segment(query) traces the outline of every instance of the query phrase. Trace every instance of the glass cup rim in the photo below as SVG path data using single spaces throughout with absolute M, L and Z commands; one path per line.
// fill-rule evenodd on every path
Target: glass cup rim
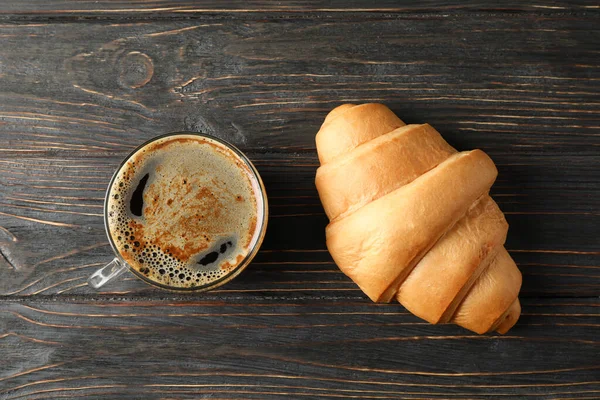
M 104 199 L 103 215 L 105 230 L 111 247 L 117 259 L 123 264 L 137 277 L 146 283 L 152 286 L 171 291 L 180 292 L 201 292 L 210 290 L 223 285 L 232 280 L 244 270 L 254 257 L 261 245 L 265 235 L 268 221 L 268 201 L 264 184 L 256 168 L 244 153 L 231 143 L 223 139 L 210 135 L 197 132 L 181 131 L 177 131 L 159 135 L 151 138 L 139 145 L 128 154 L 120 163 L 116 168 L 109 182 Z M 118 250 L 110 233 L 108 219 L 108 201 L 112 186 L 118 174 L 126 163 L 140 150 L 144 147 L 158 140 L 178 135 L 188 135 L 200 137 L 214 141 L 224 146 L 235 153 L 239 158 L 250 170 L 253 178 L 258 185 L 260 198 L 262 201 L 262 218 L 258 221 L 260 225 L 257 227 L 259 234 L 256 240 L 250 248 L 249 252 L 239 264 L 225 275 L 217 280 L 205 285 L 194 287 L 174 287 L 155 282 L 142 274 L 134 268 L 123 258 Z

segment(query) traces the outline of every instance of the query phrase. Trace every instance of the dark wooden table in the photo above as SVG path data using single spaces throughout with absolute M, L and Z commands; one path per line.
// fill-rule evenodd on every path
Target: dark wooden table
M 466 2 L 452 1 L 295 1 L 291 2 L 166 0 L 125 2 L 48 0 L 0 2 L 0 399 L 103 399 L 274 398 L 443 399 L 600 398 L 600 4 L 596 1 Z M 430 122 L 458 149 L 484 148 L 498 164 L 499 177 L 491 192 L 511 223 L 507 247 L 523 272 L 522 319 L 507 335 L 478 336 L 455 326 L 430 326 L 397 305 L 373 305 L 334 265 L 324 246 L 325 218 L 313 182 L 317 162 L 313 137 L 328 110 L 344 102 L 383 102 L 408 123 Z M 252 265 L 232 283 L 208 294 L 176 295 L 148 287 L 131 276 L 98 293 L 86 286 L 86 277 L 112 258 L 102 221 L 103 194 L 114 168 L 133 147 L 158 134 L 180 130 L 205 132 L 230 140 L 250 155 L 266 182 L 272 213 L 265 243 Z

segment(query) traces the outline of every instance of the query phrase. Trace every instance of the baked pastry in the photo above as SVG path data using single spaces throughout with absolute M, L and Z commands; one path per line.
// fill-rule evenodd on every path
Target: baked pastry
M 330 221 L 326 229 L 327 246 L 338 267 L 348 276 L 375 302 L 389 302 L 395 298 L 415 315 L 433 324 L 451 322 L 480 334 L 491 331 L 506 333 L 516 322 L 520 315 L 519 292 L 522 278 L 519 270 L 504 247 L 508 226 L 503 214 L 488 193 L 498 173 L 493 162 L 483 151 L 456 152 L 429 124 L 406 125 L 383 104 L 343 104 L 329 113 L 316 136 L 316 141 L 320 164 L 316 176 L 316 184 L 322 204 Z

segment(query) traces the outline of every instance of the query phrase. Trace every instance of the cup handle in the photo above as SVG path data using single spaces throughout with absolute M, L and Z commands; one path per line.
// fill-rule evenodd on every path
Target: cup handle
M 98 289 L 124 272 L 127 268 L 127 266 L 124 262 L 117 258 L 114 258 L 110 263 L 94 272 L 87 280 L 88 285 L 95 289 Z

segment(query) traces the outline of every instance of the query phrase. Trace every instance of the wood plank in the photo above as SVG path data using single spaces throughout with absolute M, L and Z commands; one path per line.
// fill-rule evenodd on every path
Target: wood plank
M 1 25 L 0 31 L 5 43 L 0 52 L 3 61 L 0 117 L 5 156 L 28 153 L 68 151 L 86 156 L 131 148 L 131 137 L 140 140 L 165 131 L 185 129 L 214 133 L 246 148 L 265 151 L 314 151 L 314 135 L 326 111 L 343 101 L 388 103 L 407 122 L 430 122 L 459 148 L 482 147 L 492 153 L 555 155 L 565 157 L 597 154 L 600 103 L 596 43 L 600 35 L 596 15 L 573 18 L 520 15 L 489 19 L 458 15 L 441 18 L 434 16 L 414 20 L 408 17 L 391 20 L 348 21 L 344 20 L 257 21 L 242 25 L 235 21 L 142 23 L 118 24 L 105 23 Z M 364 38 L 363 45 L 339 39 L 358 35 Z M 554 43 L 540 49 L 540 43 Z
M 569 18 L 526 15 L 497 17 L 491 20 L 458 15 L 439 18 L 355 21 L 338 20 L 258 21 L 242 25 L 234 21 L 142 23 L 26 24 L 1 26 L 2 50 L 0 133 L 10 146 L 2 152 L 8 156 L 26 153 L 68 151 L 84 155 L 131 148 L 131 138 L 142 139 L 167 131 L 186 129 L 214 133 L 250 149 L 266 151 L 314 151 L 313 135 L 327 111 L 342 102 L 383 101 L 408 122 L 429 122 L 446 135 L 449 141 L 459 147 L 485 147 L 489 152 L 570 156 L 597 155 L 600 81 L 597 62 L 598 18 L 594 16 Z M 365 45 L 339 39 L 357 35 L 363 37 Z M 541 49 L 539 43 L 554 43 Z M 48 139 L 45 148 L 39 140 Z
M 92 302 L 80 302 L 75 298 L 49 302 L 1 303 L 0 311 L 6 330 L 0 338 L 0 351 L 4 361 L 0 366 L 0 398 L 7 399 L 105 398 L 186 399 L 205 395 L 214 398 L 324 398 L 404 399 L 508 398 L 592 398 L 600 396 L 599 363 L 589 355 L 598 353 L 599 299 L 525 300 L 521 321 L 507 336 L 476 336 L 454 326 L 429 326 L 397 306 L 345 300 L 322 300 L 318 298 L 206 297 L 189 303 L 167 297 L 163 300 L 139 299 L 136 303 L 102 299 Z
M 524 12 L 551 12 L 560 13 L 577 11 L 586 12 L 598 10 L 598 3 L 590 0 L 564 1 L 533 1 L 525 3 L 514 1 L 500 3 L 487 1 L 470 2 L 429 0 L 417 2 L 408 1 L 382 0 L 375 3 L 365 0 L 334 0 L 326 1 L 322 0 L 271 2 L 256 0 L 245 1 L 237 0 L 196 2 L 187 0 L 171 0 L 120 2 L 103 0 L 90 2 L 83 2 L 75 0 L 32 0 L 26 1 L 10 0 L 0 3 L 0 14 L 15 16 L 25 15 L 42 16 L 109 16 L 113 18 L 120 15 L 135 16 L 149 15 L 155 18 L 159 15 L 171 17 L 218 13 L 222 15 L 232 14 L 267 13 L 285 14 L 302 13 L 354 13 L 358 12 L 381 13 L 470 12 Z
M 134 146 L 157 134 L 184 129 L 211 133 L 231 141 L 249 153 L 266 181 L 273 213 L 264 247 L 254 266 L 224 290 L 255 293 L 325 293 L 332 296 L 357 296 L 356 287 L 338 272 L 325 251 L 323 227 L 327 224 L 312 181 L 317 164 L 313 137 L 327 110 L 343 101 L 383 101 L 408 122 L 431 122 L 458 149 L 484 148 L 498 164 L 500 175 L 492 193 L 507 214 L 511 229 L 507 246 L 525 273 L 524 296 L 550 295 L 598 296 L 600 256 L 598 242 L 600 114 L 596 16 L 586 14 L 573 18 L 520 14 L 486 19 L 468 15 L 404 17 L 361 20 L 230 21 L 224 20 L 147 23 L 35 23 L 0 26 L 2 67 L 0 74 L 0 267 L 7 278 L 0 281 L 0 295 L 90 294 L 84 282 L 89 273 L 110 258 L 101 218 L 103 192 L 115 166 Z M 109 288 L 109 292 L 158 294 L 132 278 Z M 360 34 L 362 45 L 338 39 Z
M 600 365 L 597 360 L 600 295 L 600 152 L 599 6 L 591 1 L 478 2 L 438 1 L 317 1 L 265 2 L 157 0 L 128 3 L 111 1 L 32 0 L 0 2 L 0 302 L 0 399 L 113 398 L 175 399 L 196 398 L 357 398 L 372 399 L 600 398 Z M 458 149 L 483 148 L 497 162 L 500 176 L 492 191 L 511 225 L 507 246 L 523 273 L 523 316 L 507 336 L 477 336 L 455 326 L 431 326 L 408 313 L 402 306 L 373 304 L 334 265 L 324 246 L 325 219 L 313 182 L 317 162 L 313 137 L 327 111 L 342 101 L 387 103 L 407 122 L 430 122 Z M 101 220 L 103 193 L 115 166 L 137 144 L 157 134 L 184 129 L 218 135 L 245 150 L 263 175 L 269 193 L 272 215 L 264 247 L 246 271 L 227 286 L 206 294 L 180 295 L 152 289 L 130 276 L 96 294 L 85 285 L 86 277 L 112 257 Z
M 104 189 L 112 173 L 124 155 L 97 158 L 28 158 L 1 160 L 0 165 L 0 250 L 5 258 L 0 263 L 4 279 L 0 280 L 0 295 L 22 296 L 93 293 L 85 285 L 86 278 L 97 268 L 111 259 L 111 250 L 105 235 L 102 216 Z M 528 157 L 527 165 L 499 171 L 502 179 L 492 194 L 507 214 L 511 228 L 507 246 L 524 273 L 523 295 L 598 295 L 600 291 L 600 254 L 597 241 L 600 215 L 595 210 L 599 204 L 598 184 L 588 180 L 592 173 L 580 173 L 587 166 L 572 163 L 562 168 L 554 168 L 541 157 Z M 271 216 L 267 236 L 255 263 L 240 277 L 221 290 L 225 292 L 310 292 L 321 291 L 331 296 L 360 295 L 355 285 L 337 270 L 325 248 L 324 228 L 327 222 L 313 183 L 316 158 L 313 153 L 289 157 L 284 154 L 248 153 L 261 172 L 270 197 Z M 160 293 L 132 278 L 106 288 L 106 292 L 139 293 Z M 530 176 L 532 166 L 538 170 L 536 176 Z M 570 182 L 565 189 L 561 182 Z

